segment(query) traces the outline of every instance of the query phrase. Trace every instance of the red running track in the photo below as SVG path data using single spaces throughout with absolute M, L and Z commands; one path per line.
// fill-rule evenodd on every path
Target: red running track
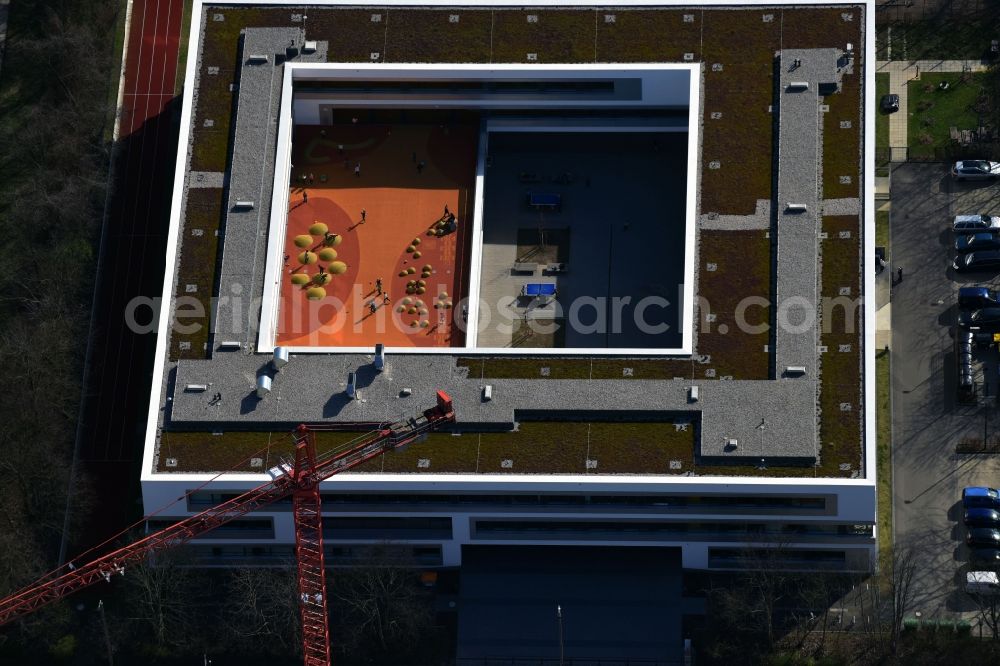
M 183 0 L 135 0 L 132 7 L 127 56 L 124 77 L 124 92 L 120 119 L 119 138 L 124 139 L 149 119 L 155 117 L 165 110 L 174 95 L 174 86 L 178 64 L 178 54 L 183 7 Z
M 114 167 L 113 188 L 102 238 L 102 251 L 94 309 L 93 343 L 85 391 L 79 461 L 91 484 L 95 502 L 90 521 L 69 548 L 70 556 L 106 539 L 132 522 L 143 448 L 156 336 L 154 332 L 132 330 L 125 321 L 129 303 L 138 297 L 157 298 L 161 295 L 174 168 L 177 151 L 179 104 L 173 97 L 184 0 L 135 0 L 132 9 L 125 66 L 121 115 Z M 148 322 L 152 316 L 146 307 L 135 318 Z

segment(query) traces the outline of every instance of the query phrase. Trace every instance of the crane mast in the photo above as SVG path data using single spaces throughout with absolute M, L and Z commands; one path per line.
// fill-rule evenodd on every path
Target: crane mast
M 420 417 L 413 417 L 366 434 L 347 447 L 316 456 L 315 431 L 327 429 L 323 424 L 301 425 L 295 429 L 295 457 L 293 463 L 282 463 L 270 470 L 271 480 L 238 496 L 148 535 L 139 540 L 82 564 L 69 563 L 0 601 L 0 627 L 101 580 L 108 582 L 116 575 L 125 575 L 127 566 L 158 552 L 181 545 L 233 520 L 291 496 L 295 526 L 299 600 L 305 666 L 328 666 L 330 658 L 322 533 L 320 482 L 389 451 L 408 445 L 456 418 L 451 399 L 444 391 L 437 391 L 437 405 L 424 411 Z

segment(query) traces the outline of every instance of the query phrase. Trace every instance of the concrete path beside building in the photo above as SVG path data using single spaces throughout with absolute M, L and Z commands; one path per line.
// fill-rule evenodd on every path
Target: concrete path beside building
M 919 79 L 921 73 L 943 73 L 947 72 L 960 73 L 966 71 L 979 73 L 987 70 L 987 66 L 979 60 L 920 60 L 916 61 L 877 61 L 876 73 L 888 73 L 890 77 L 889 94 L 899 94 L 900 110 L 889 117 L 889 144 L 893 150 L 892 161 L 906 161 L 906 153 L 905 149 L 908 145 L 907 126 L 908 122 L 907 83 L 912 80 Z
M 875 286 L 876 310 L 876 336 L 875 345 L 877 350 L 891 347 L 891 305 L 890 301 L 891 275 L 892 270 L 891 265 L 892 257 L 890 255 L 885 269 L 876 275 Z

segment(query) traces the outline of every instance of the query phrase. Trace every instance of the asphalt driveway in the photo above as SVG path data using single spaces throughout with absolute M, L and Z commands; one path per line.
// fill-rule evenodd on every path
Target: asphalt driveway
M 951 327 L 959 287 L 969 285 L 1000 286 L 1000 274 L 956 275 L 950 266 L 954 254 L 950 226 L 953 215 L 968 213 L 1000 213 L 1000 183 L 952 183 L 945 164 L 905 164 L 893 171 L 891 225 L 892 270 L 903 267 L 903 281 L 892 289 L 892 395 L 895 539 L 898 546 L 914 546 L 917 562 L 915 609 L 927 618 L 974 610 L 972 602 L 962 591 L 968 556 L 961 520 L 960 493 L 965 485 L 1000 485 L 1000 455 L 957 455 L 954 447 L 961 438 L 1000 434 L 1000 404 L 996 399 L 998 389 L 997 352 L 979 352 L 975 366 L 977 384 L 988 378 L 988 396 L 980 395 L 979 405 L 964 406 L 955 402 L 956 370 Z M 888 270 L 879 280 L 889 279 Z

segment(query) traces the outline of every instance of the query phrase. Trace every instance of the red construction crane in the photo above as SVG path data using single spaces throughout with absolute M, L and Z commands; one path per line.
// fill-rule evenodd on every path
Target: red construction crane
M 269 471 L 273 480 L 234 498 L 149 535 L 138 541 L 81 565 L 67 564 L 0 601 L 0 626 L 101 580 L 110 581 L 114 574 L 124 575 L 126 565 L 140 560 L 156 552 L 181 545 L 235 519 L 285 498 L 292 497 L 295 522 L 299 602 L 301 617 L 304 661 L 306 666 L 328 666 L 330 661 L 322 535 L 322 517 L 319 487 L 322 481 L 391 450 L 408 445 L 455 418 L 451 398 L 442 391 L 437 391 L 437 406 L 426 410 L 421 415 L 371 432 L 337 450 L 316 456 L 314 431 L 324 429 L 323 425 L 300 425 L 295 432 L 295 457 L 293 463 L 283 463 Z

